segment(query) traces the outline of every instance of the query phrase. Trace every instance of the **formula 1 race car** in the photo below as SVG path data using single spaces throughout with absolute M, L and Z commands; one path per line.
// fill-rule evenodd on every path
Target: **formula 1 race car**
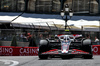
M 59 38 L 57 39 L 53 38 L 55 39 L 49 39 L 41 40 L 40 43 L 38 55 L 40 59 L 48 59 L 49 56 L 54 56 L 52 57 L 58 56 L 62 58 L 63 59 L 64 59 L 76 56 L 81 55 L 81 57 L 88 59 L 92 59 L 93 55 L 92 50 L 92 44 L 90 39 L 86 39 L 80 42 L 71 42 L 70 39 L 66 38 L 63 39 L 65 40 L 60 40 Z

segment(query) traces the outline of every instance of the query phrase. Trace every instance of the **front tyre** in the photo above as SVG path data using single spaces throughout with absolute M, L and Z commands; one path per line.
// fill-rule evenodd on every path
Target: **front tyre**
M 48 59 L 48 55 L 39 55 L 39 58 L 42 59 Z
M 48 55 L 41 55 L 42 53 L 48 51 L 48 41 L 46 40 L 42 40 L 41 39 L 39 48 L 38 57 L 41 59 L 47 59 L 48 57 Z

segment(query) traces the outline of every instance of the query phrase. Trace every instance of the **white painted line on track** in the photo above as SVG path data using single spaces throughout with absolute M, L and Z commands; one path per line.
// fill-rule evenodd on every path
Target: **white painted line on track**
M 10 64 L 12 61 L 12 64 L 8 66 L 15 66 L 19 64 L 19 62 L 18 61 L 8 60 L 0 60 L 2 62 L 4 62 L 4 64 Z

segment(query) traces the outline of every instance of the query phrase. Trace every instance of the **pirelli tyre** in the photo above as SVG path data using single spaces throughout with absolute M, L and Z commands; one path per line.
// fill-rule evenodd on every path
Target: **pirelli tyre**
M 42 55 L 42 52 L 44 52 L 48 51 L 48 41 L 46 40 L 40 40 L 39 50 L 38 55 L 40 59 L 47 59 L 48 57 L 48 55 Z
M 93 55 L 83 55 L 83 58 L 86 59 L 92 59 L 93 57 Z
M 87 39 L 83 41 L 82 46 L 82 50 L 88 52 L 90 54 L 83 55 L 83 58 L 88 59 L 92 59 L 93 57 L 92 47 L 92 43 L 90 39 Z

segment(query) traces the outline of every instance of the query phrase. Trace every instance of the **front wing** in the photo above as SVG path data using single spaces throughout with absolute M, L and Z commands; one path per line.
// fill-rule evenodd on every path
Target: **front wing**
M 54 49 L 53 50 L 45 51 L 47 52 L 42 52 L 41 55 L 90 55 L 90 53 L 88 52 L 82 51 L 84 50 L 72 49 L 67 52 L 69 53 L 62 53 L 62 50 Z

